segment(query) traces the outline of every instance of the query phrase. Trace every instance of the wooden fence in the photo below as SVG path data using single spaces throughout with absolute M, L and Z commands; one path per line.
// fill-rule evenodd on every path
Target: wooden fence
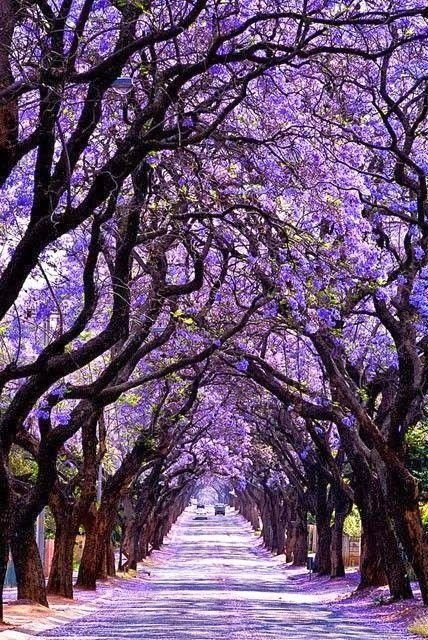
M 358 567 L 360 562 L 361 550 L 361 539 L 358 537 L 351 537 L 347 535 L 343 535 L 343 544 L 342 548 L 345 567 Z M 316 525 L 308 525 L 308 546 L 310 552 L 316 553 L 317 549 L 317 530 Z

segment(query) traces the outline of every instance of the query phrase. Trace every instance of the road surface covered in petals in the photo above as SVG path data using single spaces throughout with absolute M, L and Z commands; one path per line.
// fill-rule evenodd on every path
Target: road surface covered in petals
M 376 637 L 398 640 L 401 635 L 368 620 L 348 619 L 344 611 L 315 601 L 312 594 L 299 591 L 277 562 L 261 549 L 253 533 L 239 516 L 232 514 L 221 516 L 209 515 L 208 520 L 194 520 L 195 514 L 187 510 L 175 527 L 171 539 L 157 555 L 148 580 L 130 580 L 126 587 L 112 591 L 111 600 L 90 616 L 44 633 L 43 638 L 71 638 L 77 640 L 131 639 L 158 640 L 287 640 L 297 639 L 372 640 Z

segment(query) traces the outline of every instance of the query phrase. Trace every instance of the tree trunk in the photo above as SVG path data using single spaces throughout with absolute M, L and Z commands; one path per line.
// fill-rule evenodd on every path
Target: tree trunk
M 115 551 L 114 549 L 113 542 L 112 544 L 111 540 L 106 551 L 106 558 L 107 576 L 110 577 L 115 577 L 116 575 Z
M 358 591 L 370 587 L 385 586 L 388 582 L 385 570 L 385 564 L 381 554 L 381 550 L 376 537 L 376 533 L 369 523 L 365 523 L 365 519 L 362 517 L 361 553 L 360 562 L 360 581 L 358 587 Z
M 3 182 L 10 168 L 15 149 L 14 148 L 18 138 L 18 103 L 16 99 L 12 99 L 6 104 L 0 106 L 0 181 Z M 10 63 L 11 55 L 10 55 L 13 33 L 18 14 L 18 10 L 13 0 L 3 0 L 0 4 L 0 88 L 3 88 L 13 83 L 14 80 Z
M 141 556 L 141 551 L 140 553 L 141 545 L 140 540 L 142 532 L 143 526 L 139 526 L 134 522 L 131 528 L 129 539 L 127 570 L 137 570 L 137 564 Z
M 48 603 L 46 595 L 46 587 L 44 574 L 39 552 L 35 539 L 34 526 L 17 529 L 18 530 L 14 531 L 11 542 L 11 548 L 17 580 L 18 588 L 18 599 L 27 599 L 48 607 Z
M 56 529 L 54 551 L 47 588 L 48 593 L 60 595 L 66 598 L 73 598 L 73 560 L 76 532 L 73 523 L 73 514 L 62 514 L 61 519 L 55 517 L 56 525 Z
M 7 457 L 0 448 L 0 622 L 3 622 L 4 618 L 3 598 L 4 584 L 9 556 L 9 550 L 11 523 L 11 498 L 8 469 L 7 464 Z
M 391 596 L 395 600 L 412 598 L 412 593 L 405 564 L 399 550 L 396 536 L 392 528 L 390 520 L 383 501 L 381 489 L 377 482 L 372 481 L 371 486 L 362 487 L 356 494 L 356 500 L 359 507 L 363 529 L 360 589 L 367 586 L 377 586 L 384 583 L 384 576 L 386 576 Z
M 116 516 L 117 508 L 117 503 L 115 499 L 112 504 L 109 500 L 107 505 L 103 504 L 97 514 L 96 527 L 97 551 L 98 565 L 97 574 L 97 578 L 105 580 L 110 576 L 115 576 L 115 568 L 114 551 L 112 541 L 112 532 Z
M 331 536 L 331 570 L 330 574 L 331 578 L 344 577 L 345 575 L 345 568 L 343 556 L 343 528 L 346 515 L 338 513 L 336 513 L 334 519 Z
M 296 510 L 295 531 L 295 535 L 293 553 L 293 566 L 305 566 L 307 562 L 308 550 L 308 538 L 307 515 L 307 510 L 304 508 L 298 505 Z
M 3 606 L 3 599 L 4 585 L 7 568 L 8 560 L 9 550 L 7 542 L 7 537 L 0 529 L 0 623 L 2 623 L 4 619 Z
M 264 545 L 268 550 L 272 551 L 273 547 L 273 530 L 271 521 L 270 514 L 267 509 L 264 509 L 264 512 L 262 516 L 262 521 L 263 525 L 262 532 L 262 536 Z
M 98 511 L 93 508 L 89 524 L 86 530 L 86 538 L 76 584 L 77 586 L 93 590 L 96 589 L 96 583 L 97 579 L 106 580 L 109 575 L 115 575 L 114 551 L 112 551 L 111 533 L 116 513 L 116 509 L 117 505 L 116 500 L 112 501 L 108 500 L 103 503 Z
M 318 544 L 316 556 L 316 571 L 321 575 L 330 575 L 331 569 L 331 521 L 332 509 L 328 502 L 328 485 L 324 478 L 318 476 L 316 491 L 316 521 L 318 540 Z
M 296 530 L 295 521 L 289 521 L 286 531 L 285 559 L 287 563 L 293 561 L 293 552 L 295 547 L 296 541 Z
M 106 539 L 98 542 L 98 547 L 97 552 L 98 562 L 97 579 L 102 580 L 106 580 L 110 577 L 114 577 L 116 574 L 114 550 L 113 545 L 110 539 Z
M 342 441 L 345 445 L 348 458 L 353 470 L 353 480 L 354 498 L 360 514 L 362 526 L 361 578 L 359 589 L 384 584 L 386 576 L 391 595 L 395 599 L 406 599 L 412 597 L 412 593 L 404 561 L 400 554 L 397 537 L 392 527 L 390 516 L 385 501 L 378 471 L 373 465 L 373 455 L 368 460 L 366 452 L 360 447 L 351 430 L 344 430 L 341 435 Z
M 425 542 L 422 521 L 418 501 L 418 489 L 417 482 L 409 480 L 408 486 L 400 486 L 397 478 L 388 473 L 388 486 L 390 490 L 387 503 L 392 514 L 397 533 L 404 548 L 408 560 L 415 572 L 421 591 L 422 599 L 425 605 L 428 605 L 428 548 Z
M 258 530 L 260 528 L 260 524 L 258 512 L 257 508 L 252 499 L 247 494 L 243 493 L 239 495 L 239 503 L 238 510 L 241 515 L 249 522 L 251 526 L 254 530 Z
M 285 511 L 283 508 L 283 499 L 282 495 L 272 494 L 270 496 L 271 507 L 273 515 L 274 531 L 274 545 L 273 550 L 277 555 L 281 555 L 285 553 L 285 538 L 286 526 Z
M 138 547 L 138 559 L 142 560 L 148 556 L 150 552 L 150 545 L 153 533 L 154 527 L 154 521 L 152 515 L 149 520 L 145 523 L 141 530 L 139 542 Z
M 152 548 L 155 550 L 159 550 L 161 547 L 163 542 L 165 530 L 166 523 L 164 517 L 157 516 L 155 520 L 156 524 L 152 541 Z
M 344 523 L 352 508 L 352 503 L 344 491 L 337 487 L 332 487 L 332 492 L 335 510 L 331 538 L 331 578 L 345 577 L 345 569 L 343 557 L 343 533 Z
M 77 577 L 76 586 L 90 590 L 96 590 L 97 567 L 98 563 L 97 554 L 97 540 L 96 517 L 96 513 L 95 506 L 93 506 L 85 528 L 86 533 L 82 556 Z

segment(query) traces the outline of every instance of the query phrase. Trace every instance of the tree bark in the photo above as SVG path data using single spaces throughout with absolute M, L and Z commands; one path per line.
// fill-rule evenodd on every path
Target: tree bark
M 260 527 L 260 523 L 258 511 L 256 506 L 254 502 L 250 496 L 244 492 L 239 495 L 238 506 L 238 510 L 241 515 L 249 522 L 251 526 L 254 530 L 258 530 Z
M 69 515 L 63 514 L 62 519 L 56 519 L 56 531 L 55 536 L 54 551 L 47 588 L 48 593 L 60 595 L 66 598 L 73 599 L 73 562 L 76 533 L 73 523 L 73 518 L 72 514 Z
M 96 590 L 97 566 L 97 541 L 96 518 L 96 507 L 93 505 L 85 526 L 85 541 L 77 579 L 76 586 L 90 590 Z
M 297 504 L 296 512 L 294 544 L 293 553 L 293 566 L 305 566 L 307 562 L 308 550 L 308 538 L 307 515 L 307 510 L 303 507 Z
M 428 547 L 425 541 L 423 528 L 419 506 L 419 490 L 415 478 L 409 478 L 407 482 L 401 481 L 394 475 L 384 469 L 386 476 L 386 486 L 388 493 L 386 497 L 389 510 L 392 515 L 397 534 L 403 546 L 409 562 L 414 569 L 421 591 L 422 599 L 425 605 L 428 605 Z
M 14 150 L 18 137 L 18 103 L 15 98 L 6 104 L 0 107 L 0 183 L 3 183 L 9 172 L 12 165 L 15 149 Z M 1 0 L 0 7 L 0 88 L 4 88 L 13 83 L 13 76 L 10 61 L 10 49 L 15 25 L 18 6 L 13 0 Z
M 286 539 L 285 554 L 285 558 L 287 563 L 293 561 L 293 551 L 295 547 L 296 541 L 296 532 L 295 521 L 290 521 L 287 526 L 286 531 Z
M 10 531 L 11 518 L 10 511 L 10 499 L 11 501 L 9 478 L 6 461 L 7 458 L 0 449 L 0 622 L 3 622 L 4 618 L 3 596 L 4 588 L 4 583 L 6 574 L 9 555 Z
M 328 485 L 326 480 L 320 474 L 317 479 L 316 494 L 316 506 L 315 510 L 318 540 L 318 545 L 316 555 L 316 571 L 321 575 L 330 575 L 331 569 L 331 523 L 332 509 L 328 499 Z
M 54 552 L 47 587 L 48 593 L 59 595 L 68 598 L 73 598 L 73 566 L 74 548 L 77 532 L 76 501 L 67 499 L 63 494 L 60 487 L 56 485 L 50 496 L 49 505 L 55 521 L 56 530 L 55 535 Z
M 345 577 L 345 568 L 343 556 L 343 533 L 344 523 L 352 508 L 352 503 L 347 494 L 338 487 L 332 487 L 332 495 L 334 503 L 334 522 L 332 527 L 331 540 L 331 578 Z
M 46 593 L 46 586 L 43 568 L 35 538 L 34 527 L 30 526 L 14 531 L 11 542 L 11 548 L 17 580 L 18 588 L 18 599 L 28 599 L 44 606 L 48 608 L 48 603 Z
M 355 493 L 356 502 L 360 511 L 363 534 L 362 538 L 361 581 L 358 589 L 384 584 L 386 577 L 392 599 L 398 600 L 412 598 L 412 593 L 405 564 L 399 550 L 396 536 L 392 528 L 389 516 L 385 508 L 381 487 L 372 477 L 372 483 L 361 486 Z
M 114 577 L 116 573 L 114 549 L 111 539 L 109 538 L 98 542 L 98 562 L 97 579 L 102 580 L 106 580 L 110 577 Z

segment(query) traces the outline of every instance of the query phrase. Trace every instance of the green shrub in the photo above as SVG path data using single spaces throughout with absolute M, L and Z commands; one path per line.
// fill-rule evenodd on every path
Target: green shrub
M 407 450 L 407 465 L 419 482 L 422 498 L 425 502 L 428 498 L 428 421 L 424 420 L 409 430 L 406 436 Z
M 422 523 L 425 530 L 428 531 L 428 503 L 426 503 L 421 506 L 421 511 Z
M 351 512 L 345 520 L 344 525 L 344 533 L 351 537 L 361 537 L 361 521 L 360 516 L 358 510 L 354 504 Z
M 408 630 L 412 633 L 418 635 L 422 637 L 428 637 L 428 617 L 426 618 L 421 618 L 417 620 L 416 620 L 409 626 Z

